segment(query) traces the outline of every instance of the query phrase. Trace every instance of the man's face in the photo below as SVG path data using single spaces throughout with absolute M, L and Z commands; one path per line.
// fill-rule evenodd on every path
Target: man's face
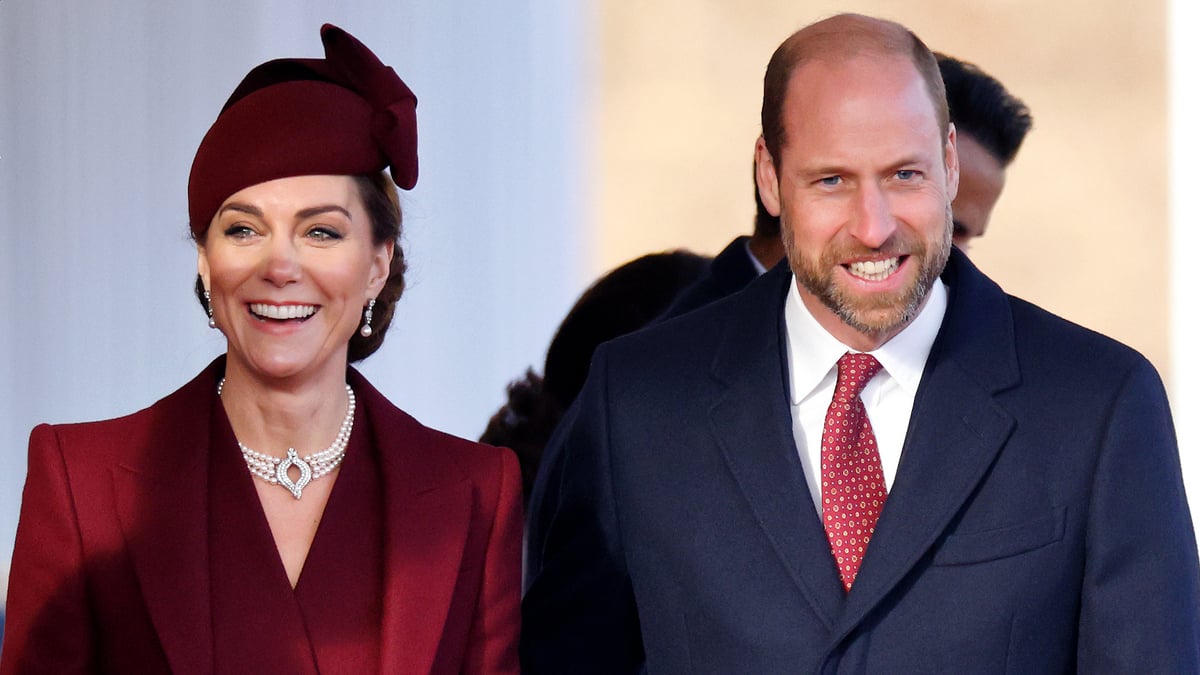
M 907 59 L 862 54 L 840 62 L 809 61 L 792 73 L 784 106 L 785 144 L 776 163 L 760 138 L 757 150 L 759 186 L 767 209 L 780 215 L 787 256 L 805 306 L 829 332 L 845 344 L 864 351 L 877 348 L 904 328 L 917 314 L 949 255 L 951 231 L 950 206 L 958 181 L 953 129 L 943 138 L 931 98 L 920 75 Z
M 953 241 L 962 251 L 967 252 L 973 239 L 984 235 L 993 209 L 1005 184 L 1005 167 L 968 133 L 958 133 L 957 139 L 960 173 L 959 190 L 952 204 L 953 222 Z

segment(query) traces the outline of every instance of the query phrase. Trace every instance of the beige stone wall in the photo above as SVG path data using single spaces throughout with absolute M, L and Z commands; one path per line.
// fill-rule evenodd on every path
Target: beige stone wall
M 1140 349 L 1167 375 L 1167 123 L 1165 3 L 1134 4 L 1112 0 L 1061 0 L 1055 3 L 1015 0 L 807 3 L 770 0 L 598 0 L 598 130 L 594 146 L 596 271 L 649 251 L 682 247 L 715 254 L 733 235 L 750 231 L 753 209 L 750 169 L 753 142 L 757 135 L 762 73 L 773 48 L 797 27 L 839 11 L 858 11 L 898 20 L 915 30 L 931 47 L 980 64 L 1030 105 L 1036 124 L 1013 168 L 988 234 L 971 249 L 975 261 L 1006 289 L 1072 320 L 1115 337 Z

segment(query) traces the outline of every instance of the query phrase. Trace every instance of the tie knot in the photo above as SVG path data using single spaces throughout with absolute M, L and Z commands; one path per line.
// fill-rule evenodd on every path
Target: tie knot
M 881 365 L 871 354 L 846 352 L 837 362 L 838 370 L 835 397 L 841 398 L 852 399 L 858 396 L 866 383 L 882 369 Z

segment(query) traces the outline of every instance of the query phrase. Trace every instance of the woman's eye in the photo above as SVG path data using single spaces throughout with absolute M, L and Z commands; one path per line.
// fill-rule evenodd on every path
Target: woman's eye
M 245 239 L 255 235 L 254 231 L 248 226 L 244 224 L 238 223 L 229 226 L 225 228 L 224 232 L 226 236 L 236 239 Z
M 341 234 L 332 228 L 324 227 L 316 227 L 308 231 L 308 236 L 313 239 L 324 242 L 329 241 L 333 241 L 342 239 Z

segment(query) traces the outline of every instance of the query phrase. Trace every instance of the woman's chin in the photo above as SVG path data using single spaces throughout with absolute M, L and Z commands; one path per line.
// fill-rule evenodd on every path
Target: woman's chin
M 307 373 L 315 373 L 323 370 L 322 366 L 332 359 L 333 355 L 322 357 L 314 355 L 307 357 L 298 353 L 296 349 L 281 349 L 265 351 L 259 350 L 249 353 L 230 353 L 230 360 L 236 360 L 244 365 L 246 369 L 258 379 L 267 380 L 283 380 L 292 379 Z

